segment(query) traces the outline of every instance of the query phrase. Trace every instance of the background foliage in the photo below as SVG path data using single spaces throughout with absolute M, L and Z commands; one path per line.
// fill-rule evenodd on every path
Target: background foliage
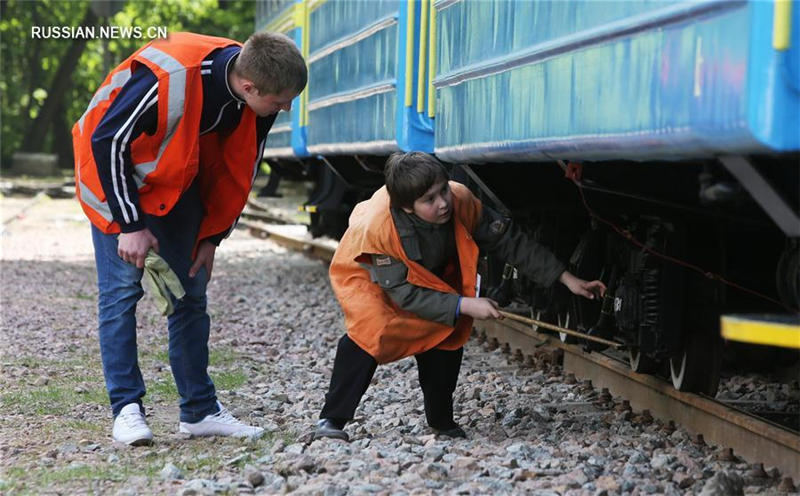
M 3 0 L 0 4 L 0 104 L 1 108 L 0 167 L 7 169 L 14 151 L 59 153 L 59 163 L 66 168 L 72 168 L 71 127 L 84 111 L 91 97 L 108 72 L 142 45 L 151 40 L 146 38 L 136 39 L 88 40 L 81 52 L 80 40 L 60 39 L 32 39 L 31 26 L 79 26 L 84 24 L 122 26 L 139 26 L 144 32 L 148 26 L 166 26 L 169 32 L 190 31 L 244 41 L 254 30 L 255 2 L 251 0 L 144 0 L 98 1 L 39 0 L 35 1 Z M 35 120 L 44 110 L 46 119 Z M 75 54 L 76 64 L 70 57 L 70 49 Z

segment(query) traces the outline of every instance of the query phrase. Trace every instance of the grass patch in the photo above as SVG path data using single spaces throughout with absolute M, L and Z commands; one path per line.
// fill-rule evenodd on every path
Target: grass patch
M 152 397 L 158 401 L 170 402 L 174 402 L 179 399 L 179 395 L 173 379 L 169 374 L 165 380 L 157 380 L 151 383 L 147 388 L 148 394 L 152 395 Z
M 210 473 L 216 472 L 224 467 L 222 457 L 215 455 L 206 455 L 204 456 L 198 456 L 185 462 L 185 473 L 208 471 Z
M 66 411 L 70 411 L 75 405 L 88 403 L 97 404 L 103 404 L 107 402 L 107 396 L 104 388 L 93 388 L 82 394 L 75 393 L 74 385 L 50 385 L 52 386 L 34 387 L 27 390 L 10 392 L 0 395 L 0 403 L 4 407 L 20 413 L 41 415 L 62 414 Z
M 224 367 L 237 364 L 241 359 L 241 355 L 232 348 L 228 347 L 222 347 L 220 348 L 212 348 L 209 353 L 209 365 L 215 367 Z M 165 342 L 153 347 L 154 349 L 145 350 L 142 354 L 143 359 L 151 360 L 157 363 L 165 364 L 169 364 L 168 342 Z
M 110 427 L 110 421 L 106 422 L 93 422 L 69 418 L 64 419 L 58 419 L 44 424 L 42 428 L 49 436 L 56 437 L 61 435 L 66 431 L 77 438 L 86 437 L 91 437 L 95 435 L 105 435 L 108 431 Z
M 7 408 L 12 408 L 20 413 L 33 414 L 62 414 L 79 404 L 106 404 L 107 400 L 99 357 L 91 355 L 75 355 L 64 358 L 43 358 L 28 356 L 23 356 L 9 362 L 10 365 L 28 368 L 23 377 L 0 381 L 4 388 L 0 395 L 0 404 Z M 27 383 L 40 374 L 46 374 L 49 379 L 48 385 L 38 386 Z M 82 393 L 75 392 L 79 385 L 86 392 Z
M 154 351 L 144 352 L 143 357 L 151 360 L 156 363 L 164 364 L 169 365 L 169 358 L 167 345 L 165 344 Z
M 172 376 L 167 375 L 162 379 L 153 381 L 147 386 L 148 394 L 159 401 L 173 402 L 179 399 L 179 395 Z M 238 388 L 247 382 L 245 374 L 239 371 L 230 371 L 224 370 L 211 373 L 212 379 L 217 390 L 229 390 Z
M 4 475 L 7 479 L 0 489 L 21 491 L 21 494 L 40 494 L 43 488 L 54 485 L 61 486 L 66 483 L 75 482 L 80 482 L 84 483 L 91 480 L 105 480 L 117 482 L 122 482 L 135 475 L 143 475 L 151 479 L 157 475 L 160 469 L 156 464 L 151 464 L 145 467 L 136 466 L 125 464 L 110 465 L 106 464 L 98 465 L 79 464 L 74 466 L 58 467 L 43 467 L 32 470 L 20 467 L 12 467 Z
M 23 356 L 6 362 L 10 365 L 19 366 L 29 368 L 36 368 L 42 364 L 47 362 L 47 359 L 42 359 L 37 357 L 29 356 Z
M 238 388 L 246 382 L 246 378 L 245 374 L 239 371 L 220 371 L 212 374 L 212 379 L 215 385 L 218 390 L 230 390 Z
M 216 367 L 221 367 L 235 364 L 241 359 L 241 355 L 232 348 L 228 347 L 218 347 L 210 350 L 209 359 L 209 364 Z
M 287 446 L 296 443 L 298 439 L 298 435 L 294 433 L 285 430 L 278 433 L 274 434 L 275 438 L 270 446 L 279 439 L 283 441 Z
M 92 294 L 84 293 L 83 291 L 79 290 L 74 294 L 74 298 L 81 300 L 94 300 L 96 295 Z
M 24 367 L 33 370 L 37 370 L 43 368 L 53 368 L 62 373 L 77 368 L 89 368 L 98 371 L 98 377 L 102 372 L 102 365 L 98 350 L 97 354 L 92 353 L 90 354 L 85 353 L 68 358 L 61 357 L 55 358 L 45 358 L 34 356 L 24 356 L 4 362 L 11 366 L 15 366 Z

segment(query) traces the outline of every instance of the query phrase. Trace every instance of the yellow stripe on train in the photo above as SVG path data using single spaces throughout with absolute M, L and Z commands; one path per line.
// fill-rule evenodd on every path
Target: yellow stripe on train
M 796 318 L 793 323 L 790 319 L 782 319 L 778 322 L 774 319 L 766 319 L 761 316 L 725 315 L 721 317 L 721 334 L 726 339 L 749 343 L 800 349 L 800 322 Z

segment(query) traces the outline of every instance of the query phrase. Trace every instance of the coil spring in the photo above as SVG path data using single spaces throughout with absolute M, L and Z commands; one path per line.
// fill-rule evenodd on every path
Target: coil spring
M 643 312 L 642 313 L 642 325 L 653 327 L 657 326 L 659 322 L 660 308 L 660 272 L 658 268 L 648 268 L 643 271 L 642 280 L 642 294 L 641 299 Z

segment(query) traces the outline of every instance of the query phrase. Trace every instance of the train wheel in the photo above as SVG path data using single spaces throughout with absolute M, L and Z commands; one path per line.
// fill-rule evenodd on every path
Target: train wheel
M 272 167 L 268 176 L 268 180 L 267 184 L 258 191 L 257 197 L 281 197 L 282 195 L 277 192 L 282 178 L 280 171 L 276 167 Z
M 796 245 L 792 248 L 786 248 L 782 254 L 779 260 L 776 272 L 776 279 L 778 294 L 782 302 L 786 305 L 792 307 L 800 306 L 800 248 Z
M 542 320 L 543 312 L 542 310 L 537 310 L 531 309 L 530 312 L 530 316 L 532 319 L 541 321 Z M 538 326 L 536 326 L 534 330 L 534 331 L 539 332 L 541 332 Z
M 628 353 L 628 357 L 629 365 L 632 371 L 639 373 L 647 374 L 655 372 L 658 368 L 659 362 L 652 357 L 642 352 L 637 348 L 629 348 Z
M 558 314 L 557 324 L 559 327 L 571 329 L 570 326 L 571 320 L 571 316 L 570 312 L 566 311 Z M 577 338 L 571 335 L 561 332 L 559 332 L 560 341 L 566 344 L 574 344 L 578 342 Z
M 347 215 L 340 211 L 323 211 L 310 214 L 310 220 L 309 231 L 314 238 L 323 236 L 327 236 L 336 239 L 340 239 L 347 227 L 348 220 Z
M 677 390 L 689 392 L 701 393 L 712 397 L 716 395 L 720 377 L 722 349 L 721 343 L 718 337 L 712 334 L 692 333 L 686 337 L 683 348 L 670 358 L 669 362 L 670 368 L 670 374 L 673 385 Z

